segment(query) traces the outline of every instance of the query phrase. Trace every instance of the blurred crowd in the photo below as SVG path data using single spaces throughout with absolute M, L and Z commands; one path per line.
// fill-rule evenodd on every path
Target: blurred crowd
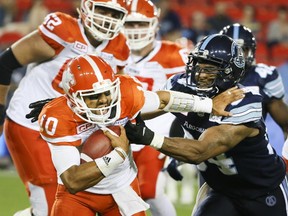
M 195 44 L 204 36 L 208 34 L 219 32 L 225 26 L 237 22 L 250 28 L 257 39 L 257 51 L 256 55 L 257 61 L 278 66 L 288 59 L 288 2 L 281 0 L 240 0 L 229 1 L 221 0 L 172 0 L 168 1 L 164 0 L 157 0 L 156 2 L 161 9 L 161 26 L 160 33 L 162 38 L 174 41 L 183 38 L 190 40 Z
M 283 0 L 235 0 L 233 1 L 223 0 L 153 0 L 161 10 L 159 38 L 174 41 L 178 41 L 184 45 L 191 46 L 196 43 L 205 35 L 217 32 L 225 26 L 237 22 L 250 28 L 257 37 L 257 60 L 268 64 L 279 65 L 287 60 L 288 52 L 288 2 Z M 0 0 L 0 51 L 9 46 L 18 39 L 32 30 L 36 29 L 48 12 L 61 11 L 70 14 L 76 17 L 78 16 L 76 8 L 79 6 L 80 0 L 9 0 L 11 1 Z

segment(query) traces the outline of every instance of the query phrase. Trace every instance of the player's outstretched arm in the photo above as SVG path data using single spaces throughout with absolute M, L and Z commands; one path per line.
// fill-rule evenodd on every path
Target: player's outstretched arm
M 241 99 L 245 96 L 243 90 L 236 87 L 231 88 L 212 99 L 205 97 L 200 97 L 196 95 L 175 91 L 166 91 L 168 90 L 157 91 L 156 94 L 152 92 L 145 92 L 145 102 L 144 106 L 142 110 L 142 115 L 148 113 L 155 112 L 158 108 L 158 112 L 160 110 L 168 112 L 196 112 L 211 113 L 218 116 L 229 116 L 233 115 L 225 110 L 226 106 L 234 101 Z

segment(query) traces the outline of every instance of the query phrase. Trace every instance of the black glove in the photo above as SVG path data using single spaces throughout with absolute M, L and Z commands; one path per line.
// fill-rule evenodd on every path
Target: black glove
M 34 102 L 29 105 L 29 108 L 32 109 L 25 117 L 28 119 L 32 118 L 31 119 L 31 121 L 32 123 L 38 120 L 38 117 L 41 112 L 41 111 L 45 104 L 46 104 L 55 98 L 50 98 L 48 99 L 42 100 Z
M 173 158 L 172 159 L 166 169 L 168 173 L 170 176 L 171 177 L 175 180 L 177 181 L 181 181 L 183 178 L 182 174 L 180 172 L 177 168 L 177 167 L 182 164 L 177 160 Z
M 146 126 L 140 115 L 142 115 L 139 113 L 136 118 L 136 124 L 132 124 L 129 120 L 125 126 L 126 134 L 131 144 L 132 143 L 139 144 L 150 145 L 154 137 L 154 132 L 152 131 L 147 127 Z

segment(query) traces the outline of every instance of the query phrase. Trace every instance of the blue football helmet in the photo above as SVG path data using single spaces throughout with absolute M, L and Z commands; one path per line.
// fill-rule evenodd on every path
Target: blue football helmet
M 255 57 L 256 47 L 257 46 L 255 37 L 250 29 L 238 23 L 234 23 L 234 24 L 224 27 L 220 32 L 220 34 L 223 34 L 229 36 L 241 46 L 245 55 L 245 59 L 246 69 L 250 67 L 253 63 L 255 61 Z
M 218 34 L 215 34 L 204 37 L 201 41 L 196 44 L 195 48 L 188 56 L 188 61 L 186 65 L 187 84 L 195 89 L 198 95 L 212 97 L 219 93 L 224 91 L 234 86 L 242 79 L 244 75 L 245 61 L 243 51 L 241 47 L 232 39 L 226 35 Z

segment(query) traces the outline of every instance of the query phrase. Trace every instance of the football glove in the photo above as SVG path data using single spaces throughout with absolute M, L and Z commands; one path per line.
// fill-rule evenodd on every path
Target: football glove
M 145 124 L 145 123 L 142 119 L 139 112 L 136 118 L 136 124 L 132 124 L 129 120 L 125 126 L 126 134 L 131 144 L 132 143 L 146 145 L 150 145 L 154 137 L 154 132 L 149 129 Z
M 42 109 L 44 106 L 46 104 L 55 98 L 48 98 L 50 99 L 41 100 L 34 102 L 29 105 L 29 108 L 33 110 L 29 111 L 31 112 L 25 115 L 27 116 L 24 116 L 28 119 L 32 119 L 31 120 L 32 123 L 37 121 L 38 119 L 39 114 L 41 113 Z

